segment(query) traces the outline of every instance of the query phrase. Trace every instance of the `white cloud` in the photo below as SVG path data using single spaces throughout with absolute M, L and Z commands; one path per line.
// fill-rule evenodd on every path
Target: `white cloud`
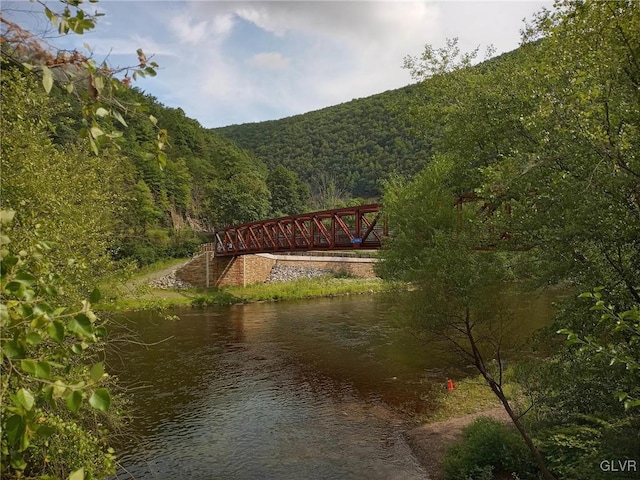
M 145 35 L 133 34 L 128 36 L 108 37 L 93 37 L 89 39 L 85 39 L 81 37 L 76 37 L 76 48 L 82 49 L 84 43 L 90 44 L 93 52 L 99 55 L 135 55 L 136 50 L 140 48 L 146 53 L 149 58 L 152 55 L 157 56 L 161 55 L 166 56 L 175 56 L 178 54 L 175 47 L 171 44 L 161 43 L 155 39 Z
M 262 52 L 251 57 L 248 61 L 251 66 L 272 70 L 285 70 L 289 65 L 291 59 L 284 56 L 278 52 Z
M 538 10 L 543 2 L 492 2 L 372 1 L 341 2 L 337 1 L 193 1 L 189 2 L 130 2 L 108 2 L 109 15 L 114 14 L 114 24 L 121 27 L 120 36 L 111 30 L 108 35 L 115 52 L 131 53 L 141 46 L 147 54 L 157 53 L 162 69 L 158 77 L 143 83 L 144 88 L 168 105 L 183 108 L 187 114 L 209 127 L 281 117 L 313 110 L 403 86 L 411 82 L 408 72 L 402 69 L 403 58 L 408 55 L 420 55 L 426 42 L 441 47 L 446 37 L 460 37 L 460 48 L 468 51 L 479 45 L 495 44 L 499 53 L 517 47 L 522 18 Z M 133 23 L 132 8 L 144 22 Z M 129 24 L 125 30 L 124 18 Z
M 180 43 L 194 44 L 198 44 L 206 37 L 207 33 L 208 25 L 206 21 L 202 21 L 195 23 L 189 15 L 185 13 L 182 13 L 171 18 L 169 25 L 172 31 Z

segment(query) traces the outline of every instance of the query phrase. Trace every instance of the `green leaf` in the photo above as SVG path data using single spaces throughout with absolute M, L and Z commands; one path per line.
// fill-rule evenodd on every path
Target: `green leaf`
M 632 408 L 640 407 L 640 399 L 636 399 L 634 400 L 627 400 L 624 402 L 624 406 L 625 410 L 628 410 Z
M 36 373 L 36 361 L 28 359 L 27 359 L 20 361 L 20 366 L 23 371 L 31 375 L 35 375 Z
M 28 411 L 32 409 L 35 401 L 33 394 L 25 388 L 21 388 L 18 392 L 16 397 L 20 404 Z
M 9 441 L 11 445 L 17 444 L 21 439 L 26 427 L 23 417 L 19 415 L 13 415 L 7 419 L 6 422 L 5 432 Z
M 49 363 L 45 361 L 39 361 L 41 362 L 37 362 L 36 367 L 35 373 L 36 377 L 44 379 L 50 379 L 51 375 L 51 368 Z
M 623 401 L 628 398 L 628 394 L 626 392 L 622 391 L 617 391 L 613 394 L 618 398 L 619 401 Z
M 98 151 L 97 145 L 94 139 L 90 136 L 89 137 L 90 147 L 92 151 L 95 155 L 98 155 L 99 152 Z
M 23 458 L 22 455 L 18 454 L 12 454 L 10 463 L 12 468 L 16 470 L 22 471 L 23 470 L 27 467 L 27 464 Z
M 92 126 L 90 129 L 90 133 L 93 138 L 96 139 L 103 135 L 104 135 L 104 131 L 98 127 L 96 126 Z
M 58 343 L 62 343 L 64 339 L 64 326 L 61 322 L 56 320 L 52 322 L 48 327 L 47 332 L 51 339 Z
M 43 389 L 42 393 L 42 397 L 44 401 L 48 403 L 50 406 L 54 406 L 53 399 L 54 387 L 51 385 Z
M 25 451 L 29 446 L 30 444 L 30 439 L 31 433 L 29 427 L 27 423 L 27 428 L 20 439 L 19 452 Z
M 128 126 L 121 114 L 117 110 L 113 110 L 112 112 L 112 116 L 125 127 L 129 127 Z
M 27 334 L 26 339 L 27 343 L 34 346 L 39 344 L 42 342 L 42 338 L 40 334 L 36 332 L 31 332 Z
M 55 428 L 48 425 L 41 425 L 37 427 L 36 432 L 37 436 L 41 437 L 42 438 L 47 438 L 57 431 Z
M 66 404 L 69 410 L 74 413 L 77 413 L 82 403 L 82 394 L 79 390 L 74 390 L 68 395 L 66 399 Z
M 89 400 L 90 405 L 94 408 L 106 412 L 109 410 L 111 401 L 110 395 L 108 390 L 104 388 L 99 388 L 94 391 Z
M 2 343 L 2 348 L 3 354 L 10 358 L 19 358 L 24 357 L 25 353 L 24 349 L 18 341 L 14 339 L 10 341 Z
M 101 93 L 104 88 L 104 80 L 102 77 L 98 76 L 97 75 L 94 79 L 94 85 L 99 94 L 100 93 Z
M 162 168 L 166 166 L 168 158 L 167 157 L 165 153 L 161 151 L 159 151 L 157 157 L 158 162 L 160 167 Z
M 75 333 L 80 336 L 86 337 L 90 337 L 92 334 L 92 327 L 90 319 L 83 313 L 79 313 L 73 318 L 69 322 L 67 327 L 71 332 Z
M 0 224 L 5 225 L 6 225 L 12 222 L 15 215 L 15 211 L 11 210 L 0 210 Z
M 90 303 L 94 304 L 98 302 L 101 298 L 101 294 L 100 290 L 96 287 L 97 288 L 94 288 L 90 296 Z
M 42 83 L 45 90 L 47 94 L 51 91 L 53 84 L 53 72 L 48 67 L 44 66 L 42 68 L 43 77 L 42 78 Z
M 109 111 L 106 109 L 102 107 L 98 107 L 96 110 L 96 115 L 100 117 L 104 117 L 108 115 L 109 115 Z
M 149 119 L 152 123 L 153 125 L 157 125 L 157 118 L 155 116 L 151 115 L 149 115 Z
M 19 272 L 14 276 L 12 280 L 16 282 L 18 282 L 26 286 L 31 286 L 34 282 L 35 284 L 36 279 L 34 276 L 29 274 L 25 272 Z
M 103 364 L 104 363 L 101 362 L 94 364 L 90 370 L 90 378 L 95 382 L 96 382 L 100 381 L 103 377 L 105 373 Z
M 84 467 L 74 471 L 68 476 L 67 480 L 84 480 L 85 476 Z
M 55 398 L 62 397 L 67 390 L 67 388 L 65 384 L 60 380 L 56 380 L 53 385 L 52 388 L 53 386 L 52 396 Z

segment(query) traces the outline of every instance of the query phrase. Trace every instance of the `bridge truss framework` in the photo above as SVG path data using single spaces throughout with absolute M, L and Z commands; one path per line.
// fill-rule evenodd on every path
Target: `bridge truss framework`
M 288 252 L 320 250 L 369 250 L 381 248 L 382 238 L 388 235 L 386 222 L 381 220 L 381 204 L 364 205 L 328 210 L 272 219 L 223 228 L 215 231 L 215 256 L 234 256 L 255 253 Z

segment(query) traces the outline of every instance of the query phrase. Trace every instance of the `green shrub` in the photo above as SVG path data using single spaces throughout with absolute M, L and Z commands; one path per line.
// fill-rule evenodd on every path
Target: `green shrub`
M 167 250 L 166 255 L 170 257 L 177 258 L 190 257 L 198 251 L 202 243 L 206 243 L 208 240 L 205 235 L 188 229 L 175 230 L 170 237 L 170 242 Z
M 487 480 L 493 478 L 497 474 L 516 474 L 520 478 L 535 478 L 536 468 L 528 450 L 521 438 L 511 427 L 493 419 L 483 417 L 478 419 L 463 430 L 463 439 L 448 450 L 443 461 L 446 480 Z
M 119 413 L 112 405 L 114 398 L 108 390 L 113 384 L 104 368 L 103 358 L 107 332 L 104 321 L 94 313 L 91 306 L 100 300 L 100 293 L 95 289 L 90 298 L 74 306 L 67 306 L 60 294 L 61 279 L 51 271 L 47 256 L 51 250 L 48 244 L 39 241 L 16 253 L 10 237 L 14 211 L 0 210 L 0 326 L 0 356 L 2 372 L 0 379 L 0 475 L 2 479 L 27 478 L 67 478 L 73 471 L 84 472 L 84 478 L 103 478 L 115 472 L 114 454 L 108 445 L 110 427 L 118 423 Z
M 600 461 L 614 459 L 635 459 L 640 448 L 640 421 L 632 417 L 613 422 L 607 421 L 593 416 L 579 415 L 571 418 L 562 424 L 552 425 L 535 433 L 535 437 L 539 442 L 541 450 L 550 469 L 560 478 L 570 480 L 579 480 L 587 478 L 594 480 L 634 478 L 630 472 L 603 472 L 600 468 Z

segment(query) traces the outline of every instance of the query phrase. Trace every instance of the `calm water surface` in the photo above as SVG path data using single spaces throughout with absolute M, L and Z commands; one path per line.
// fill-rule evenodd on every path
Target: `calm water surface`
M 442 344 L 417 338 L 400 322 L 402 299 L 377 295 L 172 311 L 180 319 L 170 320 L 149 312 L 130 314 L 126 326 L 136 333 L 138 342 L 155 345 L 126 344 L 110 355 L 109 364 L 124 385 L 130 389 L 139 415 L 120 448 L 122 468 L 116 478 L 157 479 L 423 479 L 426 475 L 405 442 L 402 432 L 415 425 L 415 416 L 437 407 L 431 399 L 435 390 L 441 391 L 448 376 L 460 378 L 468 369 Z M 518 299 L 521 308 L 518 331 L 524 335 L 547 323 L 551 316 L 551 298 L 548 294 Z

